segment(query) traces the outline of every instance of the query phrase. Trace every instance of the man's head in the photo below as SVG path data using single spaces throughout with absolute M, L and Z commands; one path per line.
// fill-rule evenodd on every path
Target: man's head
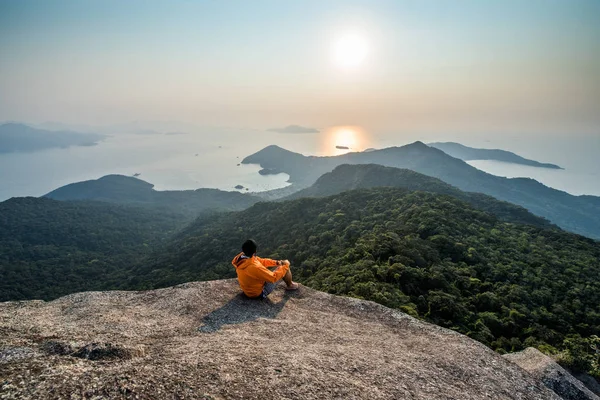
M 257 245 L 255 241 L 251 239 L 249 239 L 244 242 L 242 246 L 242 250 L 247 257 L 251 257 L 255 254 L 257 249 Z

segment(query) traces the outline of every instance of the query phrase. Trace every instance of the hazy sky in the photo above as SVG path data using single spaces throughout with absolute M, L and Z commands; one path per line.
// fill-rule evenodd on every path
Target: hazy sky
M 200 124 L 266 128 L 295 124 L 320 128 L 335 125 L 359 125 L 372 130 L 442 130 L 466 132 L 552 132 L 600 134 L 600 0 L 408 1 L 290 1 L 196 1 L 102 0 L 58 1 L 0 0 L 0 119 L 30 122 L 58 121 L 70 123 L 109 124 L 135 120 L 181 120 Z M 347 57 L 360 57 L 352 68 L 346 68 L 335 60 L 336 45 L 346 37 L 359 37 L 359 44 L 350 43 Z

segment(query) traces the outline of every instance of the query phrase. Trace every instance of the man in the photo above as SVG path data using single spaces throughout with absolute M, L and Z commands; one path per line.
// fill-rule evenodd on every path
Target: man
M 232 261 L 237 273 L 239 284 L 245 295 L 251 298 L 260 298 L 265 299 L 274 289 L 278 281 L 282 280 L 287 284 L 286 290 L 298 290 L 299 284 L 292 281 L 292 275 L 290 269 L 290 264 L 288 260 L 275 260 L 256 256 L 257 245 L 253 240 L 249 239 L 242 244 L 242 252 L 235 257 Z M 268 267 L 276 267 L 272 272 Z

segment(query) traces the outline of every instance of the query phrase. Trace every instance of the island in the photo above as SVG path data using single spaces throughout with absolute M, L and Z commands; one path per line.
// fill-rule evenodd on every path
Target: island
M 436 148 L 453 157 L 458 158 L 464 161 L 479 160 L 491 160 L 523 165 L 542 168 L 557 169 L 564 169 L 558 165 L 547 163 L 543 163 L 525 158 L 508 151 L 497 149 L 484 149 L 468 147 L 459 143 L 451 142 L 437 142 L 435 143 L 429 143 L 428 146 Z
M 244 189 L 244 186 L 243 186 L 239 184 L 234 187 L 234 188 L 239 190 Z
M 15 123 L 5 123 L 0 126 L 0 153 L 30 152 L 53 148 L 67 148 L 73 146 L 93 146 L 107 137 L 105 135 L 89 133 L 83 133 L 68 131 L 54 131 L 34 128 L 25 124 Z
M 261 175 L 276 175 L 283 172 L 279 169 L 275 168 L 264 168 L 259 171 L 260 176 Z
M 276 128 L 268 129 L 268 131 L 273 132 L 275 132 L 285 134 L 296 134 L 315 133 L 319 133 L 320 131 L 314 128 L 301 126 L 299 125 L 288 125 L 288 126 L 281 128 Z

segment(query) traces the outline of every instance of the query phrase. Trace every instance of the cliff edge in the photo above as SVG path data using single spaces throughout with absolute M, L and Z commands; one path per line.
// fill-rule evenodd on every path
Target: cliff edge
M 520 367 L 465 336 L 421 321 L 371 302 L 330 295 L 304 287 L 294 294 L 278 288 L 267 301 L 247 300 L 241 296 L 235 279 L 189 283 L 169 288 L 140 292 L 87 292 L 70 295 L 50 302 L 34 301 L 0 303 L 0 398 L 104 398 L 281 399 L 365 398 L 372 399 L 559 399 L 557 395 Z
M 552 358 L 542 353 L 537 349 L 529 347 L 523 351 L 505 355 L 505 357 L 520 366 L 546 385 L 549 388 L 566 400 L 600 400 L 600 398 L 569 372 L 556 363 Z M 590 382 L 592 385 L 595 381 L 590 376 Z

